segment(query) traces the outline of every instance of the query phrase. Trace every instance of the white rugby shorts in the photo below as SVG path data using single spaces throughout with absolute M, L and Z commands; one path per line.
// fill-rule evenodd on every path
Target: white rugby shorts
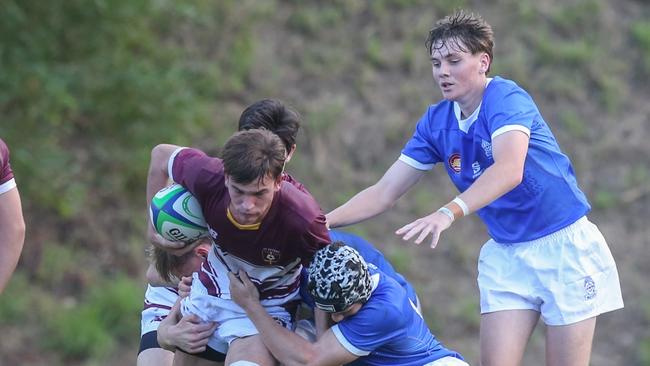
M 481 313 L 509 310 L 526 309 L 539 311 L 545 324 L 552 326 L 571 324 L 624 307 L 616 265 L 606 242 L 599 229 L 585 217 L 566 227 L 536 240 L 512 244 L 501 244 L 493 240 L 486 242 L 481 249 L 478 267 L 479 272 L 478 279 Z
M 144 306 L 141 316 L 141 336 L 152 331 L 157 331 L 161 321 L 169 314 L 178 297 L 175 289 L 166 287 L 156 287 L 148 285 L 145 293 Z
M 208 290 L 200 281 L 196 272 L 193 275 L 192 287 L 189 295 L 181 300 L 181 312 L 184 316 L 190 313 L 195 314 L 204 321 L 213 321 L 220 324 L 210 339 L 208 345 L 215 350 L 225 354 L 230 343 L 237 338 L 241 338 L 258 334 L 258 331 L 243 309 L 230 299 L 226 299 L 208 294 Z M 269 315 L 285 328 L 292 329 L 292 320 L 290 315 L 282 306 L 264 306 Z

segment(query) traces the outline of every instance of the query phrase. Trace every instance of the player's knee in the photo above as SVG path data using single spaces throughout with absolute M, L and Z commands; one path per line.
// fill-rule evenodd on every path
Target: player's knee
M 260 366 L 260 365 L 254 362 L 243 360 L 238 360 L 240 361 L 236 361 L 230 364 L 230 366 Z

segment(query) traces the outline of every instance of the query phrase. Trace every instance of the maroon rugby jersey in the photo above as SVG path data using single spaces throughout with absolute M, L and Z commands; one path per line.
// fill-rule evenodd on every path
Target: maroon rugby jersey
M 1 194 L 15 187 L 14 175 L 10 165 L 10 155 L 8 147 L 2 139 L 0 139 L 0 194 Z
M 275 193 L 271 206 L 258 228 L 252 230 L 235 224 L 227 216 L 227 209 L 230 203 L 230 199 L 225 183 L 222 160 L 208 156 L 200 150 L 184 148 L 174 153 L 171 158 L 169 175 L 176 182 L 187 188 L 200 202 L 214 245 L 202 272 L 201 281 L 212 295 L 227 298 L 227 271 L 237 272 L 240 268 L 247 272 L 260 291 L 260 300 L 276 300 L 280 303 L 290 300 L 298 293 L 301 266 L 310 262 L 315 252 L 330 242 L 329 235 L 325 225 L 325 218 L 319 206 L 312 196 L 289 181 L 283 180 L 279 191 Z

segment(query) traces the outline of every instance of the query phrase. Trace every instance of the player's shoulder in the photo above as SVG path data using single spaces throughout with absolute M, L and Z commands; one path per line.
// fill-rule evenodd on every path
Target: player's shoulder
M 223 166 L 223 161 L 219 158 L 210 156 L 202 150 L 196 148 L 188 147 L 179 147 L 172 156 L 174 159 L 179 161 L 184 160 L 193 160 L 193 162 L 197 160 L 204 160 L 204 161 Z
M 392 278 L 386 274 L 380 269 L 373 265 L 369 265 L 369 270 L 372 278 L 376 285 L 369 299 L 366 303 L 367 310 L 381 312 L 382 319 L 386 319 L 387 322 L 391 322 L 395 325 L 399 326 L 402 322 L 404 317 L 402 304 L 408 300 L 402 287 Z
M 418 127 L 415 133 L 434 133 L 437 131 L 449 129 L 449 128 L 454 126 L 453 121 L 455 122 L 453 102 L 446 100 L 442 100 L 437 103 L 429 106 L 418 123 Z
M 305 190 L 299 189 L 295 184 L 286 181 L 282 181 L 280 187 L 279 202 L 288 213 L 292 213 L 300 215 L 318 215 L 321 211 L 320 206 L 312 195 Z
M 504 78 L 499 76 L 494 76 L 489 82 L 486 88 L 485 93 L 486 97 L 491 98 L 502 98 L 506 96 L 511 95 L 515 93 L 519 94 L 520 93 L 528 95 L 526 91 L 514 81 L 509 79 Z

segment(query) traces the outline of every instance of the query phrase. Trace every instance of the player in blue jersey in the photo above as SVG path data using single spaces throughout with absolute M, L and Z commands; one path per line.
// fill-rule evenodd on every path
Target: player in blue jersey
M 421 309 L 420 303 L 414 288 L 400 273 L 396 271 L 390 262 L 386 259 L 384 255 L 369 242 L 360 236 L 347 232 L 336 230 L 330 230 L 329 234 L 332 242 L 342 242 L 356 250 L 359 253 L 366 263 L 374 265 L 385 274 L 395 280 L 406 291 L 407 295 L 416 306 L 419 312 Z M 308 280 L 308 272 L 306 268 L 303 272 L 300 294 L 303 300 L 309 307 L 314 308 L 313 300 L 306 287 Z
M 239 270 L 237 278 L 234 273 L 229 273 L 231 297 L 244 309 L 259 331 L 265 345 L 283 365 L 339 365 L 349 363 L 358 359 L 367 365 L 385 366 L 442 366 L 467 365 L 458 353 L 445 348 L 431 333 L 402 286 L 373 265 L 368 265 L 357 251 L 341 242 L 335 242 L 318 251 L 309 267 L 309 289 L 317 308 L 329 313 L 334 325 L 329 329 L 313 344 L 275 322 L 261 307 L 258 291 L 245 272 Z
M 373 246 L 370 242 L 357 235 L 341 231 L 334 230 L 330 230 L 329 234 L 332 242 L 342 242 L 346 245 L 356 250 L 361 256 L 365 262 L 376 267 L 383 273 L 397 282 L 405 291 L 407 296 L 415 306 L 417 312 L 421 314 L 421 307 L 419 299 L 412 285 L 398 272 L 393 267 L 380 251 Z M 322 317 L 322 313 L 318 313 L 312 318 L 307 315 L 306 319 L 300 319 L 296 324 L 295 332 L 299 334 L 310 341 L 314 341 L 324 332 L 328 329 L 330 325 L 328 319 Z M 301 280 L 300 294 L 308 315 L 312 312 L 315 307 L 314 301 L 307 287 L 309 273 L 307 269 L 303 269 Z
M 459 11 L 438 22 L 429 34 L 426 43 L 431 60 L 434 80 L 441 90 L 444 100 L 429 107 L 417 124 L 413 137 L 408 141 L 399 158 L 376 184 L 362 191 L 326 216 L 330 227 L 349 225 L 372 217 L 386 210 L 438 162 L 443 163 L 449 176 L 460 194 L 443 207 L 398 229 L 396 234 L 420 244 L 431 234 L 431 247 L 435 247 L 442 232 L 461 217 L 476 212 L 486 225 L 491 238 L 480 250 L 478 282 L 481 308 L 480 344 L 482 365 L 516 366 L 521 362 L 526 345 L 540 316 L 547 325 L 546 344 L 547 365 L 588 365 L 597 315 L 624 307 L 616 266 L 602 233 L 585 217 L 591 207 L 578 185 L 569 159 L 560 149 L 554 137 L 529 94 L 512 81 L 499 77 L 487 78 L 493 58 L 493 35 L 491 27 L 479 16 Z

